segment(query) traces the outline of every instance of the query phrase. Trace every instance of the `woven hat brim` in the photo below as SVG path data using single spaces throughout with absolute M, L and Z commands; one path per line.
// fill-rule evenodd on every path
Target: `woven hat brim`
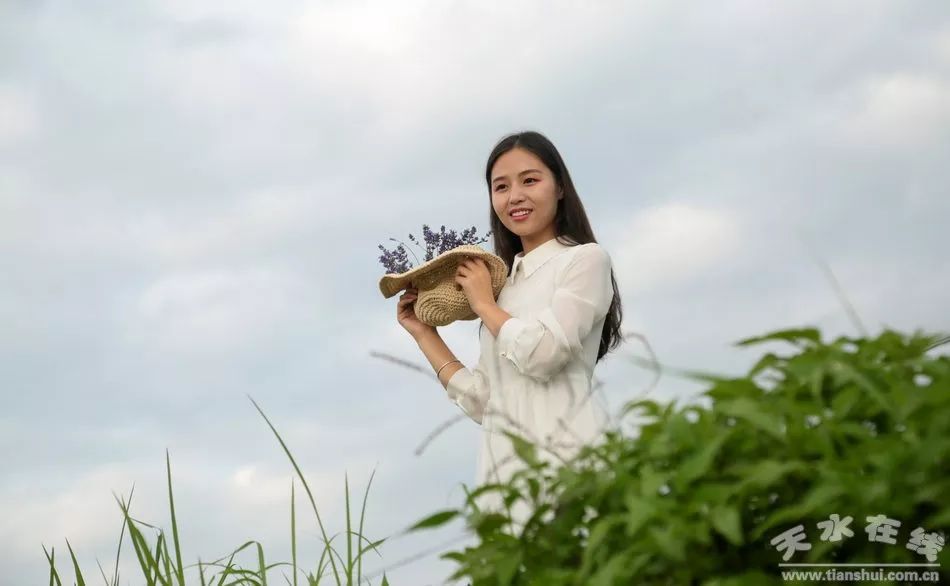
M 379 288 L 385 299 L 389 298 L 410 286 L 413 281 L 420 279 L 430 272 L 442 269 L 446 265 L 460 262 L 460 257 L 470 256 L 484 258 L 489 268 L 494 277 L 498 272 L 507 277 L 508 268 L 502 258 L 476 245 L 463 245 L 445 252 L 434 258 L 406 272 L 398 274 L 388 274 L 382 277 L 379 282 Z

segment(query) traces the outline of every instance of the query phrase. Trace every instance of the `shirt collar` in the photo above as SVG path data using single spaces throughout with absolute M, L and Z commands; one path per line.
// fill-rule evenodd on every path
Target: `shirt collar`
M 509 284 L 512 282 L 520 264 L 526 277 L 528 277 L 547 261 L 553 258 L 571 246 L 562 243 L 555 237 L 538 246 L 525 255 L 523 251 L 514 256 L 512 267 L 508 280 Z

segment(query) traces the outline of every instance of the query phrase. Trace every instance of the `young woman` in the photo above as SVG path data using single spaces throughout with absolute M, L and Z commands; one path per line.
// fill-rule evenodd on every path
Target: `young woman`
M 468 259 L 459 265 L 455 278 L 480 320 L 480 359 L 473 369 L 466 368 L 447 347 L 436 328 L 419 322 L 413 310 L 418 290 L 410 288 L 398 298 L 397 319 L 419 344 L 451 399 L 483 429 L 476 483 L 503 482 L 521 465 L 502 430 L 510 431 L 539 444 L 538 455 L 553 463 L 571 457 L 584 444 L 598 440 L 607 416 L 589 396 L 594 365 L 620 342 L 621 302 L 608 253 L 596 242 L 586 214 L 564 162 L 554 145 L 538 132 L 522 132 L 504 137 L 489 155 L 485 176 L 490 198 L 494 250 L 511 268 L 506 284 L 495 301 L 488 268 L 481 259 Z M 503 510 L 499 493 L 483 493 L 480 505 Z M 525 522 L 531 511 L 519 501 L 511 512 L 517 525 Z

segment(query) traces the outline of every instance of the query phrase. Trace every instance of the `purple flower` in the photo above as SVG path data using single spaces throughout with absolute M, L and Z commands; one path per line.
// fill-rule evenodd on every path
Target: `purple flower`
M 407 238 L 425 253 L 421 262 L 414 252 L 413 256 L 418 264 L 426 262 L 447 251 L 463 245 L 477 245 L 488 241 L 491 231 L 479 240 L 475 226 L 458 233 L 454 230 L 447 230 L 443 224 L 438 232 L 433 231 L 424 223 L 422 231 L 422 244 L 410 233 Z M 393 250 L 388 250 L 380 244 L 378 248 L 383 252 L 378 259 L 388 274 L 397 274 L 406 272 L 415 266 L 410 262 L 407 253 L 412 251 L 407 249 L 404 243 L 394 238 L 389 239 L 400 244 Z

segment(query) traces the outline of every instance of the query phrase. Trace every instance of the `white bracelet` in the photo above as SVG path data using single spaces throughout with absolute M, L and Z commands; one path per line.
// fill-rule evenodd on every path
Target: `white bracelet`
M 442 365 L 437 371 L 437 378 L 438 378 L 440 374 L 442 369 L 449 364 L 453 362 L 460 362 L 460 360 L 456 359 L 455 360 L 451 360 Z

